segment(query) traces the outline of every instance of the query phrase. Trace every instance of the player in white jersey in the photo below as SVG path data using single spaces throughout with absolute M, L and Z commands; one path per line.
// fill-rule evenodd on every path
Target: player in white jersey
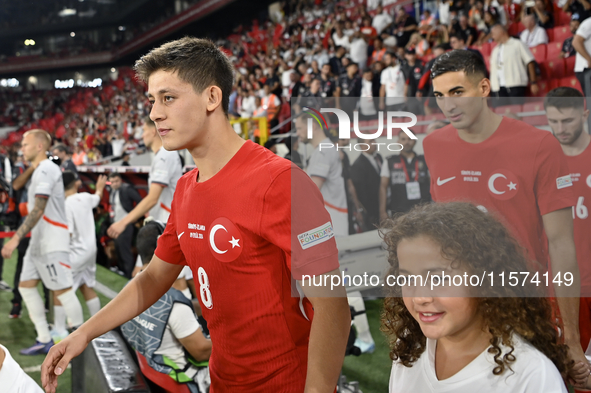
M 55 305 L 63 305 L 65 313 L 75 327 L 83 323 L 82 307 L 72 288 L 72 278 L 69 253 L 69 236 L 65 206 L 65 198 L 61 170 L 56 164 L 47 159 L 46 152 L 51 144 L 51 136 L 44 130 L 31 130 L 24 134 L 22 149 L 24 158 L 35 167 L 28 190 L 28 215 L 15 234 L 3 247 L 2 256 L 9 259 L 23 237 L 31 232 L 30 244 L 25 255 L 20 279 L 19 290 L 27 307 L 31 321 L 34 323 L 37 333 L 36 343 L 29 348 L 22 350 L 20 354 L 31 355 L 47 353 L 53 344 L 46 319 L 43 302 L 36 286 L 41 279 L 47 288 L 53 291 Z
M 72 171 L 65 171 L 62 175 L 66 199 L 66 211 L 68 227 L 70 234 L 70 258 L 73 281 L 72 289 L 76 291 L 80 289 L 85 299 L 91 317 L 100 310 L 100 302 L 94 288 L 96 281 L 96 258 L 97 248 L 94 224 L 93 209 L 100 203 L 106 183 L 107 177 L 103 175 L 99 176 L 94 194 L 77 192 L 81 182 Z M 66 328 L 66 316 L 62 306 L 54 306 L 54 328 L 51 334 L 55 344 L 68 335 Z
M 128 225 L 132 224 L 149 212 L 151 216 L 155 219 L 163 222 L 167 222 L 170 212 L 170 208 L 177 182 L 182 175 L 182 164 L 178 152 L 165 150 L 162 145 L 162 141 L 154 122 L 147 118 L 144 125 L 143 140 L 147 148 L 150 148 L 155 155 L 152 164 L 149 175 L 149 191 L 147 196 L 131 211 L 122 219 L 112 224 L 109 228 L 107 233 L 111 237 L 115 239 L 123 232 Z

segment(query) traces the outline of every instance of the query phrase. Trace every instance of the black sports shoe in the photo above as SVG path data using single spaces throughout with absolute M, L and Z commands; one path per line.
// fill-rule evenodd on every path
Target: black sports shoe
M 20 303 L 13 303 L 13 306 L 8 317 L 12 319 L 19 318 L 21 317 L 21 315 L 22 307 Z

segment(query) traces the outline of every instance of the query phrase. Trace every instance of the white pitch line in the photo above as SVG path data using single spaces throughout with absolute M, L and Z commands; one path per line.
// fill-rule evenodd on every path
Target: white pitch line
M 25 373 L 41 372 L 41 366 L 43 365 L 39 365 L 35 366 L 32 366 L 24 368 L 23 367 L 23 371 L 25 371 Z M 69 369 L 71 368 L 71 364 L 68 364 L 67 369 Z
M 94 289 L 98 292 L 102 294 L 106 297 L 110 299 L 113 299 L 117 294 L 118 293 L 114 291 L 109 288 L 103 284 L 97 281 L 95 284 Z

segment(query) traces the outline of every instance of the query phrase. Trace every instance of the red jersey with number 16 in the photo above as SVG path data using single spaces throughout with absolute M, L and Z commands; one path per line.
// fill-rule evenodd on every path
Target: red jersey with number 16
M 213 347 L 209 365 L 211 377 L 211 392 L 303 392 L 307 370 L 308 343 L 313 312 L 311 305 L 293 283 L 304 275 L 318 275 L 338 268 L 338 254 L 330 219 L 319 190 L 305 173 L 291 163 L 249 140 L 213 178 L 198 184 L 198 169 L 188 172 L 178 181 L 166 230 L 159 239 L 155 255 L 168 263 L 189 265 L 193 272 L 203 314 L 208 323 Z
M 550 132 L 537 129 L 521 121 L 503 117 L 499 127 L 491 136 L 481 143 L 472 144 L 460 139 L 457 130 L 450 125 L 436 131 L 423 140 L 424 153 L 431 175 L 431 194 L 435 202 L 456 201 L 468 201 L 497 213 L 515 237 L 528 251 L 528 259 L 538 262 L 537 269 L 544 271 L 548 268 L 547 242 L 543 228 L 542 215 L 574 205 L 573 188 L 567 163 L 559 143 Z
M 591 297 L 591 219 L 589 215 L 591 207 L 591 144 L 589 144 L 585 150 L 580 154 L 576 156 L 566 156 L 573 183 L 573 189 L 576 199 L 576 203 L 573 209 L 574 227 L 574 236 L 576 248 L 577 259 L 579 267 L 581 280 L 581 297 Z

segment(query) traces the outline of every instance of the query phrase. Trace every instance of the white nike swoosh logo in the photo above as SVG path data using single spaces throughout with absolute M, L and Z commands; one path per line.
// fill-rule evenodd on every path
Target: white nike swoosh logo
M 182 233 L 178 235 L 178 240 L 180 240 L 180 239 L 185 232 L 182 232 Z
M 442 180 L 438 177 L 437 181 L 436 182 L 438 186 L 440 186 L 456 178 L 456 176 L 455 176 Z

